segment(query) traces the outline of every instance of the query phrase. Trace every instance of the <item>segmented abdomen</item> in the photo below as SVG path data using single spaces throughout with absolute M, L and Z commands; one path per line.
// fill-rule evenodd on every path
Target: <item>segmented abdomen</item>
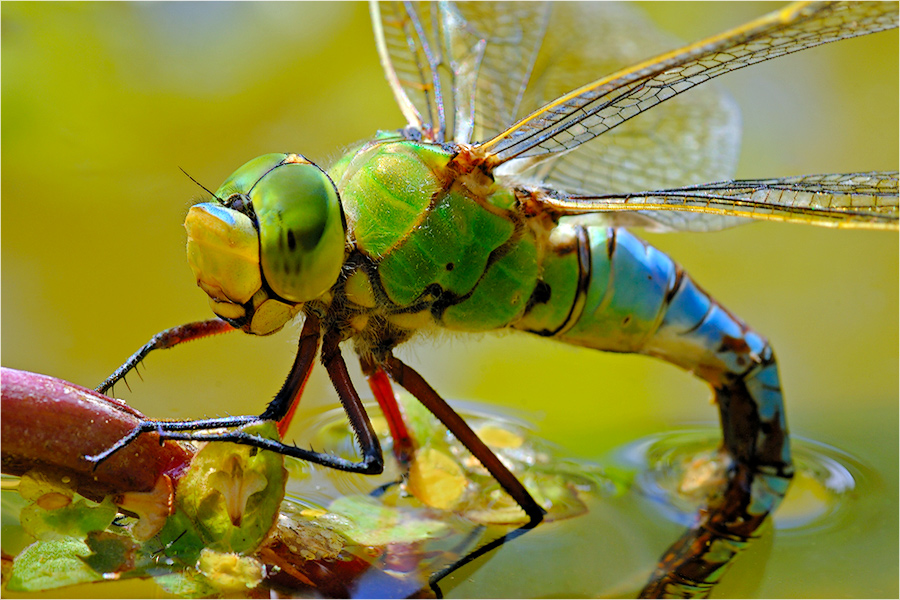
M 708 381 L 714 390 L 720 406 L 726 445 L 735 457 L 755 466 L 760 474 L 772 476 L 769 492 L 776 498 L 785 491 L 791 472 L 790 456 L 782 393 L 774 355 L 767 341 L 702 290 L 671 258 L 625 230 L 562 223 L 554 231 L 543 257 L 541 281 L 533 295 L 547 298 L 542 304 L 537 303 L 514 327 L 577 345 L 606 351 L 639 353 L 654 356 L 681 367 Z

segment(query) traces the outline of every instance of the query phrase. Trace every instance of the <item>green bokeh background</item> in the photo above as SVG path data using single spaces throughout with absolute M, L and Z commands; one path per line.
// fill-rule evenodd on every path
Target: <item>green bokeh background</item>
M 2 364 L 94 386 L 157 330 L 212 316 L 185 262 L 183 217 L 202 192 L 179 171 L 180 166 L 211 190 L 244 161 L 268 151 L 297 151 L 326 166 L 348 145 L 375 132 L 404 125 L 380 69 L 364 4 L 352 3 L 2 3 Z M 652 242 L 675 257 L 706 289 L 771 340 L 780 360 L 792 432 L 836 446 L 864 460 L 883 481 L 885 502 L 878 532 L 860 528 L 861 551 L 873 557 L 870 595 L 897 595 L 898 315 L 898 243 L 896 233 L 838 231 L 779 224 L 756 224 L 720 233 L 652 236 Z M 447 397 L 490 402 L 520 409 L 571 456 L 590 457 L 646 434 L 717 419 L 704 385 L 672 367 L 648 358 L 600 354 L 522 335 L 449 337 L 419 343 L 400 352 Z M 894 31 L 804 52 L 719 78 L 743 108 L 745 133 L 739 177 L 898 169 L 898 36 Z M 116 394 L 154 417 L 183 418 L 258 412 L 279 388 L 293 359 L 297 327 L 263 340 L 235 334 L 155 355 L 145 362 L 144 380 L 129 378 L 134 394 L 121 385 Z M 713 34 L 771 10 L 772 4 L 673 4 L 645 5 L 656 22 L 687 41 Z M 317 371 L 304 398 L 304 408 L 336 402 L 326 377 Z M 830 587 L 812 588 L 783 580 L 762 595 L 829 595 Z

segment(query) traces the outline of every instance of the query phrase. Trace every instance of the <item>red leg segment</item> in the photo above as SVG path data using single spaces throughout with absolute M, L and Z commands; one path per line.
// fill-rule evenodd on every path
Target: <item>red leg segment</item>
M 415 452 L 415 444 L 406 426 L 401 409 L 398 404 L 389 379 L 386 373 L 381 367 L 377 367 L 373 372 L 367 374 L 367 381 L 386 419 L 393 441 L 393 453 L 400 464 L 406 469 Z

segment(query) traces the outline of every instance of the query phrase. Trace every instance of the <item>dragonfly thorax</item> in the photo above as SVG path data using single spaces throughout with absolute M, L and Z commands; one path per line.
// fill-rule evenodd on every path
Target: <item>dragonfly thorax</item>
M 558 250 L 569 264 L 575 255 L 550 242 L 556 224 L 551 214 L 541 209 L 543 196 L 540 190 L 521 187 L 492 177 L 463 145 L 436 144 L 384 135 L 351 150 L 328 171 L 337 185 L 347 217 L 351 248 L 341 277 L 320 317 L 345 338 L 354 340 L 357 352 L 378 362 L 379 356 L 421 331 L 436 329 L 466 332 L 492 331 L 515 325 L 549 299 L 548 284 L 541 279 L 546 264 L 556 259 L 547 255 Z

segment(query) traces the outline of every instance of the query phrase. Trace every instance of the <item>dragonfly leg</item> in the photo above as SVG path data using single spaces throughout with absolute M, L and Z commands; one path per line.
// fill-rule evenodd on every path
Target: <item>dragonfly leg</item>
M 543 519 L 545 512 L 516 477 L 487 446 L 468 425 L 424 379 L 419 373 L 392 355 L 389 355 L 384 365 L 391 378 L 407 390 L 443 423 L 448 429 L 490 473 L 525 512 L 530 520 L 517 529 L 480 547 L 459 561 L 433 574 L 430 579 L 430 584 L 434 588 L 439 580 L 462 566 L 506 542 L 516 538 L 538 525 Z
M 252 445 L 344 471 L 367 474 L 377 474 L 383 472 L 384 462 L 381 448 L 368 416 L 354 387 L 339 348 L 340 335 L 328 331 L 323 338 L 321 358 L 332 381 L 362 451 L 362 460 L 357 463 L 328 454 L 310 451 L 239 432 L 231 432 L 232 439 L 224 440 Z M 278 421 L 279 434 L 283 434 L 298 405 L 300 396 L 311 371 L 319 345 L 320 321 L 314 314 L 308 314 L 300 336 L 298 353 L 291 371 L 280 391 L 258 419 Z
M 329 331 L 324 335 L 321 357 L 322 361 L 337 392 L 350 424 L 362 452 L 362 461 L 354 465 L 354 469 L 342 469 L 367 474 L 378 474 L 383 472 L 384 466 L 382 450 L 367 413 L 353 384 L 339 348 L 340 334 Z
M 377 439 L 353 386 L 338 347 L 339 339 L 337 335 L 326 335 L 323 347 L 323 360 L 341 399 L 363 451 L 363 461 L 355 462 L 332 455 L 303 449 L 274 440 L 240 431 L 209 431 L 214 429 L 231 428 L 267 420 L 277 420 L 280 430 L 293 414 L 303 388 L 314 363 L 319 341 L 319 319 L 314 315 L 307 315 L 298 345 L 298 352 L 290 374 L 279 392 L 263 413 L 258 416 L 242 416 L 186 421 L 144 420 L 131 432 L 102 453 L 84 458 L 98 464 L 127 445 L 143 432 L 155 432 L 163 439 L 190 441 L 223 441 L 253 446 L 340 470 L 368 474 L 377 474 L 383 470 L 383 459 Z M 216 320 L 199 324 L 209 326 L 210 331 L 193 337 L 178 338 L 179 327 L 153 337 L 166 341 L 164 334 L 175 331 L 176 343 L 228 330 L 215 328 Z M 165 345 L 155 345 L 153 341 L 144 348 L 170 347 Z
M 415 453 L 415 444 L 409 432 L 389 379 L 383 368 L 361 358 L 360 362 L 363 372 L 366 376 L 370 388 L 384 415 L 393 440 L 393 452 L 397 460 L 403 469 L 407 469 L 411 460 Z
M 189 421 L 172 421 L 150 420 L 141 421 L 134 429 L 100 454 L 84 456 L 85 460 L 95 464 L 95 467 L 120 450 L 126 447 L 142 433 L 157 433 L 161 439 L 198 439 L 195 437 L 186 437 L 171 433 L 174 432 L 217 429 L 227 427 L 236 427 L 260 421 L 257 416 L 237 416 L 220 418 Z M 194 434 L 184 434 L 190 436 Z
M 181 343 L 235 330 L 229 323 L 220 319 L 212 319 L 210 320 L 190 323 L 174 327 L 160 332 L 155 335 L 95 389 L 98 393 L 105 393 L 117 382 L 122 379 L 133 369 L 153 350 L 170 348 Z
M 277 428 L 280 435 L 284 436 L 294 415 L 304 388 L 312 369 L 319 346 L 320 332 L 320 320 L 313 314 L 307 314 L 298 343 L 298 352 L 289 374 L 282 387 L 263 413 L 258 417 L 262 420 L 274 420 L 278 422 Z
M 369 462 L 358 463 L 335 456 L 284 444 L 280 441 L 241 431 L 202 431 L 217 428 L 215 419 L 195 421 L 146 421 L 117 443 L 98 455 L 85 456 L 85 459 L 98 465 L 119 450 L 126 446 L 142 433 L 157 433 L 161 440 L 228 442 L 260 448 L 339 470 L 369 474 L 374 472 Z M 259 418 L 254 416 L 219 419 L 218 426 L 232 428 L 241 425 L 259 422 Z
M 294 411 L 301 392 L 311 370 L 318 347 L 319 331 L 319 320 L 313 314 L 306 318 L 300 338 L 298 353 L 290 374 L 276 397 L 260 416 L 232 417 L 186 421 L 168 421 L 150 420 L 142 421 L 133 431 L 99 454 L 85 457 L 85 459 L 98 465 L 110 456 L 125 447 L 142 433 L 159 432 L 164 439 L 199 439 L 200 434 L 174 435 L 174 431 L 196 431 L 239 426 L 262 420 L 278 420 L 278 430 L 281 435 Z M 172 347 L 183 342 L 234 329 L 226 322 L 216 319 L 177 327 L 158 333 L 97 389 L 109 387 L 152 350 Z

